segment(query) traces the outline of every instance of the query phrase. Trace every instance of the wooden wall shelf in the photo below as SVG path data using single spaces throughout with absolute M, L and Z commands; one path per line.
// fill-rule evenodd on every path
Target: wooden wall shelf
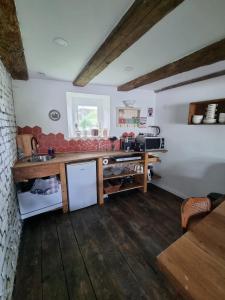
M 206 111 L 208 105 L 212 103 L 216 103 L 218 104 L 217 113 L 217 120 L 218 122 L 218 119 L 219 113 L 224 112 L 225 114 L 225 99 L 212 99 L 214 100 L 210 100 L 198 102 L 193 102 L 189 104 L 189 108 L 188 123 L 190 125 L 212 125 L 225 125 L 225 124 L 221 124 L 217 122 L 217 123 L 213 124 L 202 124 L 204 123 L 198 124 L 194 124 L 192 123 L 192 119 L 193 115 L 205 115 Z

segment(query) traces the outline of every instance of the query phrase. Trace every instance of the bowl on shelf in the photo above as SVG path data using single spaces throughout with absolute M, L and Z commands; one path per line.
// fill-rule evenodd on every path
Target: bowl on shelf
M 195 124 L 201 124 L 201 123 L 203 119 L 203 115 L 193 115 L 192 119 L 192 123 Z
M 124 168 L 120 167 L 114 167 L 112 170 L 113 175 L 119 175 L 123 172 Z
M 106 177 L 112 176 L 113 175 L 112 168 L 104 168 L 103 172 L 103 176 Z

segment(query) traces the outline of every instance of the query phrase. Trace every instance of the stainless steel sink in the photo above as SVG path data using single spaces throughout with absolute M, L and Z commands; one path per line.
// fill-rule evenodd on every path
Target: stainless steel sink
M 54 158 L 54 157 L 47 155 L 36 155 L 34 156 L 33 156 L 26 161 L 31 162 L 45 162 L 50 160 Z

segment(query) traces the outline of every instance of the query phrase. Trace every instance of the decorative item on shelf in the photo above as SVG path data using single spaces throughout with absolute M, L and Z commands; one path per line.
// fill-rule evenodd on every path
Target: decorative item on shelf
M 103 130 L 103 138 L 107 138 L 108 136 L 108 131 L 105 127 Z
M 49 114 L 49 118 L 53 121 L 58 121 L 61 117 L 61 115 L 59 111 L 54 109 L 52 109 L 51 111 L 50 109 L 48 116 Z
M 75 136 L 79 138 L 81 137 L 81 132 L 78 127 L 78 125 L 79 124 L 75 123 Z
M 124 100 L 123 102 L 126 107 L 130 107 L 130 108 L 134 107 L 134 106 L 136 102 L 135 100 Z
M 204 119 L 203 118 L 203 123 L 206 124 L 215 124 L 216 122 L 216 109 L 218 105 L 219 104 L 212 103 L 214 104 L 209 104 L 207 108 L 206 115 Z
M 192 119 L 192 123 L 198 125 L 196 124 L 201 124 L 202 121 L 204 116 L 202 115 L 193 115 Z
M 111 150 L 114 151 L 115 149 L 115 142 L 117 139 L 117 137 L 115 136 L 111 137 L 109 139 L 111 143 Z

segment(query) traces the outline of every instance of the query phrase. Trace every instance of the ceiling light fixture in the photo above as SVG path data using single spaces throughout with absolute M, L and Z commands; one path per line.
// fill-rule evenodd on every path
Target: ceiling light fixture
M 129 72 L 134 70 L 135 69 L 131 66 L 127 66 L 124 68 L 124 72 L 125 71 Z
M 53 39 L 53 42 L 58 45 L 63 47 L 67 47 L 68 45 L 68 41 L 67 41 L 64 39 L 60 37 L 57 37 Z
M 46 74 L 43 72 L 37 72 L 37 74 L 41 77 L 46 77 Z

